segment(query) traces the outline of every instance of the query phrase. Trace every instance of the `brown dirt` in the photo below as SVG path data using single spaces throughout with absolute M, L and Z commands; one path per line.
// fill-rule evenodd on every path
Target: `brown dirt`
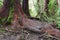
M 0 32 L 0 40 L 60 40 L 58 38 L 50 35 L 46 33 L 40 33 L 42 34 L 33 32 L 27 30 L 23 30 L 13 31 L 8 30 L 8 31 L 4 29 L 6 28 L 0 28 L 0 30 L 3 30 L 3 32 Z

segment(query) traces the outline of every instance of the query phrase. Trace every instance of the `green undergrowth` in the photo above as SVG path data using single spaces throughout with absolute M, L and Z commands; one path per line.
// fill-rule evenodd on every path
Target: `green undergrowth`
M 37 18 L 39 18 L 41 21 L 46 21 L 46 22 L 53 22 L 53 21 L 56 22 L 56 24 L 58 24 L 58 28 L 60 28 L 60 8 L 59 9 L 56 0 L 49 0 L 50 1 L 48 5 L 48 11 L 49 11 L 48 16 L 47 13 L 46 13 L 43 11 L 43 6 L 44 5 L 43 2 L 44 0 L 40 0 L 42 2 L 39 4 L 37 1 L 37 0 L 34 0 L 35 2 L 32 1 L 32 0 L 30 2 L 32 2 L 32 5 L 29 5 L 30 8 L 29 8 L 30 10 L 29 11 L 30 11 L 30 14 L 32 17 L 36 17 L 37 16 Z M 13 6 L 11 6 L 11 8 L 10 8 L 10 13 L 9 13 L 9 16 L 8 19 L 6 20 L 7 22 L 11 22 L 11 20 L 13 19 L 13 11 L 14 9 L 13 9 Z M 5 18 L 2 18 L 0 19 L 0 24 L 4 22 Z M 0 7 L 3 5 L 3 0 L 0 0 Z M 11 4 L 13 4 L 13 2 L 14 0 L 11 1 Z M 52 9 L 55 11 L 52 13 Z M 42 11 L 41 10 L 42 10 Z M 37 15 L 38 15 L 38 16 Z

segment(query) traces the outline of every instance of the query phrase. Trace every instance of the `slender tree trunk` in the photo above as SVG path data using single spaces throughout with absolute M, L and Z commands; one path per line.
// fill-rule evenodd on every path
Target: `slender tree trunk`
M 48 15 L 48 8 L 49 0 L 45 0 L 45 11 Z
M 23 0 L 22 7 L 23 10 L 25 14 L 29 17 L 30 15 L 29 11 L 29 7 L 28 2 L 30 0 Z
M 60 0 L 57 0 L 58 4 L 59 9 L 60 7 Z

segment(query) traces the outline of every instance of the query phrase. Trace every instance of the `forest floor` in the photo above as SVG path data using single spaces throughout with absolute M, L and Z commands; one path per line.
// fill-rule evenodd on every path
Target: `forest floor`
M 42 34 L 38 33 L 37 33 L 26 30 L 20 29 L 22 30 L 13 30 L 8 27 L 6 28 L 1 27 L 0 30 L 0 40 L 60 40 L 60 39 L 57 38 L 46 33 L 40 33 Z

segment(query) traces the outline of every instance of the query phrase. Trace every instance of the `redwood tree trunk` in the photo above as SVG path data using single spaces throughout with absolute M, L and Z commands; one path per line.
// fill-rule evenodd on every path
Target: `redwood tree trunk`
M 17 26 L 19 23 L 22 27 L 23 23 L 24 14 L 23 11 L 21 9 L 20 0 L 15 0 L 14 3 L 14 15 L 12 25 L 12 27 L 17 27 Z

